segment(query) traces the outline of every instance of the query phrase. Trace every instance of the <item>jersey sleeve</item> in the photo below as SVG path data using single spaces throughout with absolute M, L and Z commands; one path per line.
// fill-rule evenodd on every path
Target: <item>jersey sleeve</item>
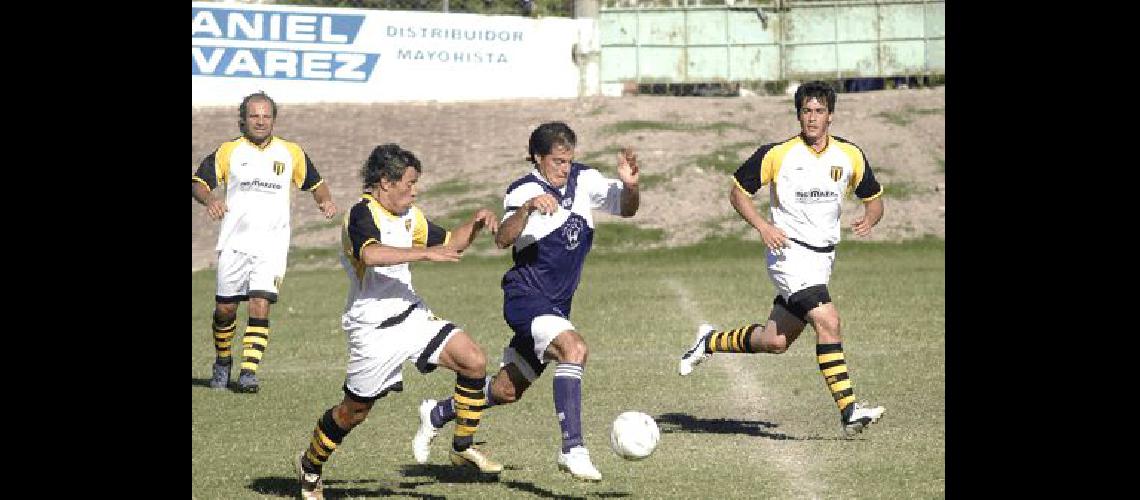
M 297 145 L 290 143 L 289 149 L 293 159 L 293 183 L 300 189 L 306 191 L 311 191 L 321 184 L 323 180 L 313 164 L 310 157 Z
M 578 179 L 578 186 L 587 190 L 592 208 L 602 210 L 614 215 L 620 215 L 621 207 L 621 198 L 624 187 L 622 182 L 618 179 L 605 178 L 597 169 L 589 168 L 580 172 Z
M 751 196 L 764 185 L 771 181 L 774 175 L 773 161 L 769 153 L 775 144 L 766 144 L 755 151 L 734 173 L 734 180 L 738 186 Z
M 217 187 L 218 183 L 216 164 L 216 152 L 209 155 L 202 160 L 196 172 L 192 178 L 192 182 L 199 182 L 203 184 L 212 191 Z
M 875 178 L 871 167 L 865 155 L 862 155 L 864 167 L 861 171 L 852 176 L 852 182 L 855 186 L 854 191 L 855 195 L 863 201 L 870 201 L 880 196 L 883 192 L 883 187 L 879 184 Z
M 415 227 L 413 233 L 413 246 L 429 247 L 443 245 L 449 242 L 452 233 L 441 227 L 435 224 L 429 220 L 423 215 L 422 211 L 417 208 L 414 213 L 415 221 Z
M 362 249 L 369 243 L 381 243 L 381 233 L 376 224 L 371 212 L 365 203 L 359 203 L 354 205 L 349 214 L 346 229 L 350 242 L 354 258 L 360 261 Z
M 507 192 L 504 198 L 504 214 L 501 221 L 505 221 L 508 218 L 525 203 L 532 198 L 544 193 L 543 189 L 535 182 L 527 182 L 514 187 Z

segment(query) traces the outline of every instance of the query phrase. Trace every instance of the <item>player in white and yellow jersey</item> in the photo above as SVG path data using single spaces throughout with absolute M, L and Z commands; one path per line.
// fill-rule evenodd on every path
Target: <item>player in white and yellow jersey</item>
M 866 236 L 883 216 L 882 188 L 875 179 L 871 167 L 862 151 L 851 142 L 829 134 L 836 100 L 834 89 L 822 82 L 810 82 L 798 87 L 794 98 L 801 132 L 787 141 L 763 145 L 735 172 L 729 200 L 740 216 L 759 232 L 767 248 L 767 270 L 777 292 L 773 308 L 765 325 L 754 324 L 731 330 L 719 330 L 708 324 L 700 325 L 691 348 L 681 356 L 678 371 L 684 377 L 714 352 L 783 354 L 810 322 L 817 335 L 816 351 L 819 368 L 840 412 L 842 430 L 846 434 L 857 433 L 878 420 L 885 410 L 856 402 L 841 343 L 839 312 L 832 301 L 827 288 L 840 236 L 840 213 L 843 198 L 853 192 L 864 203 L 864 213 L 854 221 L 852 228 L 856 236 Z M 771 223 L 758 213 L 750 198 L 764 185 L 769 185 Z
M 237 392 L 258 392 L 259 386 L 256 374 L 268 343 L 270 304 L 277 302 L 279 287 L 285 273 L 290 236 L 290 184 L 311 193 L 324 217 L 332 218 L 337 210 L 328 188 L 308 157 L 299 145 L 272 135 L 278 108 L 268 95 L 258 92 L 245 97 L 239 108 L 239 126 L 243 136 L 224 143 L 202 161 L 192 180 L 192 197 L 206 207 L 210 219 L 222 221 L 216 251 L 218 251 L 216 301 L 212 327 L 216 354 L 210 388 L 227 388 L 232 364 L 231 349 L 235 329 L 238 303 L 248 300 L 248 323 L 242 339 L 244 347 Z M 224 185 L 224 200 L 210 193 L 220 185 Z
M 365 192 L 347 214 L 343 228 L 341 264 L 348 276 L 349 292 L 341 326 L 347 335 L 349 355 L 343 400 L 320 417 L 309 446 L 298 458 L 297 469 L 303 498 L 321 498 L 323 465 L 346 435 L 366 418 L 375 401 L 393 391 L 402 391 L 402 366 L 411 360 L 422 374 L 443 366 L 457 373 L 454 396 L 459 417 L 449 457 L 454 465 L 474 466 L 483 473 L 499 473 L 503 469 L 472 444 L 484 404 L 485 355 L 469 334 L 450 322 L 436 317 L 414 290 L 408 263 L 418 261 L 455 262 L 484 227 L 495 233 L 499 225 L 494 212 L 480 207 L 468 221 L 451 232 L 432 224 L 414 203 L 422 167 L 416 156 L 394 144 L 384 144 L 373 150 L 361 171 Z

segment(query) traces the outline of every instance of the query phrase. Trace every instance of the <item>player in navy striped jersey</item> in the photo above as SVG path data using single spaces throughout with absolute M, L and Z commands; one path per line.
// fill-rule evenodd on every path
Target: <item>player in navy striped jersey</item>
M 558 361 L 553 380 L 554 404 L 562 433 L 562 447 L 557 459 L 558 468 L 581 480 L 599 481 L 602 477 L 590 460 L 581 429 L 581 381 L 589 351 L 584 338 L 570 322 L 571 305 L 594 234 L 593 208 L 624 217 L 634 216 L 639 206 L 639 169 L 634 152 L 627 148 L 618 153 L 618 179 L 607 178 L 589 166 L 573 162 L 576 140 L 575 132 L 563 122 L 543 123 L 531 133 L 528 149 L 534 168 L 509 186 L 504 201 L 505 212 L 495 241 L 502 249 L 512 245 L 513 266 L 503 276 L 504 317 L 514 334 L 504 351 L 500 371 L 487 381 L 487 406 L 516 402 L 544 370 L 548 361 Z M 421 426 L 412 443 L 417 462 L 426 462 L 431 441 L 441 426 L 455 417 L 454 402 L 451 397 L 438 402 L 426 399 L 420 407 Z
M 799 134 L 787 140 L 762 146 L 736 171 L 729 195 L 730 201 L 741 217 L 758 231 L 767 249 L 767 272 L 778 294 L 766 324 L 753 324 L 730 330 L 719 330 L 708 324 L 699 325 L 693 346 L 680 357 L 678 372 L 684 377 L 714 352 L 783 354 L 810 322 L 817 336 L 816 352 L 819 369 L 839 409 L 842 430 L 847 434 L 857 433 L 880 419 L 885 409 L 856 402 L 841 342 L 839 314 L 827 288 L 835 256 L 835 245 L 840 241 L 840 210 L 843 197 L 853 192 L 864 204 L 864 213 L 853 221 L 852 229 L 857 236 L 867 236 L 883 215 L 882 186 L 877 182 L 863 152 L 850 141 L 828 134 L 837 98 L 834 89 L 822 82 L 809 82 L 799 87 L 794 95 L 800 130 Z M 771 196 L 771 223 L 758 214 L 751 197 L 764 185 L 768 185 Z

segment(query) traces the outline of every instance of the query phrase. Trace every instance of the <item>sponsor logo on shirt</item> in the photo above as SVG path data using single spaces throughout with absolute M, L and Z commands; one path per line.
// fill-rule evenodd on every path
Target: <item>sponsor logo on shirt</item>
M 811 204 L 833 202 L 840 196 L 835 192 L 827 189 L 811 189 L 809 190 L 799 190 L 795 191 L 795 194 L 797 202 Z
M 265 182 L 257 179 L 250 181 L 243 181 L 239 183 L 238 188 L 244 191 L 249 191 L 272 192 L 281 190 L 284 187 L 280 184 L 271 182 Z

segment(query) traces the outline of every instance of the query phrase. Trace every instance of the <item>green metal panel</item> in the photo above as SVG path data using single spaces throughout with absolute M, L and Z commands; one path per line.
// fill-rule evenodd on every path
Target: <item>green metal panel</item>
M 783 0 L 779 9 L 771 2 L 732 7 L 708 6 L 633 8 L 601 8 L 599 15 L 601 46 L 601 78 L 603 82 L 635 81 L 640 82 L 690 83 L 717 81 L 766 81 L 941 74 L 945 72 L 945 0 Z

